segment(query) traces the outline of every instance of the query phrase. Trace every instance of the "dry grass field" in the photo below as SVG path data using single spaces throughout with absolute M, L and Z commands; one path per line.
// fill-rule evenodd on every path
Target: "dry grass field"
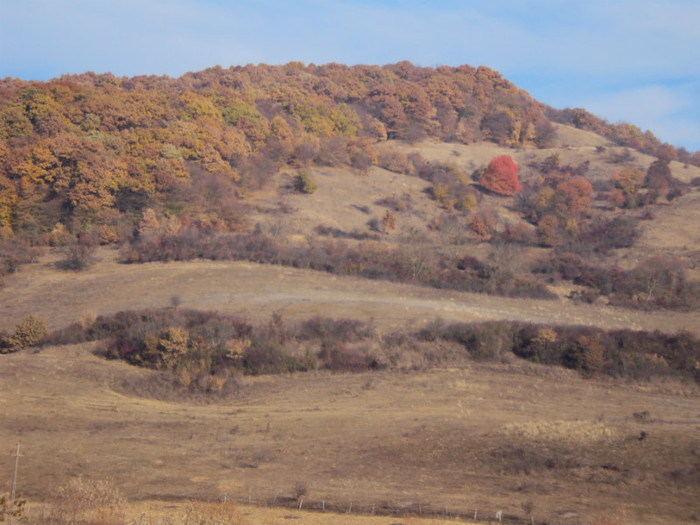
M 474 322 L 497 320 L 508 320 L 569 325 L 584 325 L 608 328 L 626 328 L 675 332 L 683 329 L 700 334 L 700 312 L 643 311 L 614 308 L 603 305 L 578 305 L 569 300 L 539 300 L 511 298 L 456 292 L 334 275 L 285 267 L 237 262 L 203 261 L 125 265 L 116 263 L 117 252 L 105 248 L 98 253 L 99 263 L 80 273 L 57 270 L 54 263 L 58 255 L 48 254 L 36 264 L 24 266 L 22 271 L 5 279 L 6 286 L 0 289 L 0 330 L 10 330 L 25 316 L 32 314 L 43 318 L 51 329 L 63 327 L 87 314 L 108 314 L 130 309 L 170 307 L 172 297 L 177 295 L 183 307 L 231 313 L 253 318 L 268 318 L 277 311 L 292 320 L 316 315 L 372 320 L 381 329 L 399 329 L 424 323 L 439 317 L 447 321 Z
M 23 443 L 19 487 L 31 500 L 40 500 L 71 477 L 81 475 L 89 479 L 111 478 L 130 500 L 201 498 L 296 506 L 296 496 L 305 492 L 305 505 L 370 512 L 373 504 L 383 511 L 470 513 L 475 509 L 491 517 L 500 509 L 506 516 L 566 523 L 585 523 L 597 516 L 623 511 L 639 523 L 683 523 L 697 517 L 700 396 L 695 386 L 676 384 L 625 385 L 610 381 L 582 379 L 572 372 L 516 362 L 409 373 L 334 374 L 321 372 L 240 379 L 239 392 L 227 400 L 161 399 L 157 373 L 94 357 L 89 344 L 20 352 L 4 356 L 0 364 L 0 416 L 3 448 L 0 471 L 11 473 L 13 444 Z
M 273 525 L 293 523 L 303 525 L 390 525 L 398 523 L 405 525 L 450 525 L 464 522 L 456 518 L 428 518 L 407 514 L 387 516 L 358 514 L 345 512 L 319 511 L 308 511 L 296 508 L 254 506 L 246 504 L 232 504 L 228 502 L 180 502 L 152 500 L 152 501 L 134 503 L 127 508 L 127 514 L 131 519 L 140 520 L 146 525 L 165 522 L 179 525 L 190 519 L 192 523 L 199 523 L 196 519 L 207 519 L 211 522 L 219 517 L 232 525 Z M 476 524 L 485 522 L 479 520 Z

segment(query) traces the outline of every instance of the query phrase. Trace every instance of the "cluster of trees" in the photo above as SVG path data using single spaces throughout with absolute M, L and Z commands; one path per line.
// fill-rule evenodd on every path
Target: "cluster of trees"
M 639 379 L 649 379 L 655 376 L 671 376 L 687 378 L 700 382 L 700 340 L 688 332 L 672 334 L 626 330 L 607 330 L 589 327 L 536 325 L 507 322 L 495 322 L 478 324 L 462 323 L 447 324 L 437 319 L 417 332 L 416 337 L 429 341 L 447 341 L 456 343 L 464 347 L 473 359 L 486 360 L 499 360 L 506 352 L 537 363 L 561 366 L 579 371 L 585 378 L 601 375 Z
M 145 208 L 159 209 L 168 217 L 186 209 L 193 218 L 216 221 L 222 210 L 203 207 L 201 202 L 190 203 L 184 196 L 207 190 L 206 174 L 233 186 L 236 197 L 259 187 L 281 166 L 305 167 L 309 164 L 348 165 L 364 171 L 378 160 L 372 144 L 390 138 L 418 140 L 431 135 L 442 140 L 468 142 L 484 139 L 507 145 L 546 144 L 548 133 L 544 106 L 486 67 L 422 68 L 406 62 L 385 66 L 304 65 L 296 62 L 281 66 L 217 67 L 176 78 L 147 76 L 121 79 L 109 74 L 68 75 L 48 82 L 27 82 L 15 79 L 0 80 L 0 235 L 6 237 L 22 231 L 45 236 L 60 224 L 73 234 L 94 229 L 102 243 L 116 242 L 134 225 Z M 220 207 L 231 209 L 239 205 L 231 195 Z M 236 229 L 225 221 L 215 225 L 222 229 Z
M 279 315 L 273 315 L 269 322 L 254 323 L 239 317 L 211 312 L 170 308 L 158 310 L 126 311 L 110 316 L 99 316 L 88 322 L 79 322 L 49 335 L 43 342 L 54 344 L 63 344 L 104 339 L 104 345 L 98 352 L 107 358 L 124 360 L 135 365 L 173 373 L 178 385 L 195 392 L 229 393 L 236 388 L 235 376 L 239 374 L 256 375 L 306 371 L 321 368 L 337 371 L 362 371 L 386 366 L 370 356 L 363 344 L 376 339 L 373 327 L 366 323 L 347 319 L 335 320 L 317 317 L 296 323 L 289 323 Z
M 144 209 L 151 207 L 168 218 L 183 212 L 224 232 L 240 228 L 241 196 L 261 186 L 282 166 L 302 168 L 311 163 L 352 166 L 365 171 L 375 162 L 394 170 L 405 170 L 410 159 L 376 154 L 373 144 L 391 137 L 415 141 L 427 137 L 466 143 L 487 139 L 507 146 L 548 146 L 555 134 L 547 117 L 619 138 L 618 142 L 650 152 L 658 156 L 700 163 L 700 159 L 657 143 L 653 135 L 636 133 L 634 126 L 610 126 L 581 110 L 552 111 L 486 67 L 422 68 L 403 62 L 385 66 L 306 65 L 217 67 L 175 78 L 147 76 L 121 79 L 109 74 L 68 75 L 48 82 L 27 82 L 15 79 L 0 80 L 0 239 L 25 231 L 43 243 L 57 227 L 74 234 L 88 230 L 95 232 L 100 243 L 115 243 L 132 232 Z M 208 205 L 202 193 L 223 195 L 215 206 Z M 664 193 L 663 182 L 650 182 L 656 194 Z M 628 134 L 642 136 L 643 141 L 627 139 L 621 130 L 631 130 Z M 211 186 L 226 187 L 224 192 L 211 192 Z
M 593 187 L 584 176 L 588 168 L 588 163 L 576 167 L 560 165 L 559 155 L 553 154 L 542 162 L 530 165 L 542 174 L 541 182 L 536 187 L 530 186 L 521 196 L 518 207 L 526 220 L 536 226 L 537 241 L 544 246 L 557 246 L 568 240 L 577 238 L 588 218 L 594 194 Z
M 12 334 L 6 334 L 0 331 L 0 354 L 15 352 L 27 347 L 33 346 L 39 343 L 47 334 L 47 328 L 45 322 L 41 319 L 30 315 L 25 318 L 16 326 Z
M 327 242 L 308 247 L 282 245 L 252 229 L 246 196 L 260 188 L 280 169 L 296 170 L 293 187 L 304 194 L 316 191 L 309 165 L 347 166 L 364 173 L 373 165 L 421 177 L 431 183 L 430 194 L 445 211 L 427 226 L 447 236 L 451 230 L 485 241 L 493 239 L 558 248 L 581 254 L 587 249 L 601 254 L 631 243 L 636 231 L 627 221 L 599 221 L 590 210 L 595 192 L 585 176 L 588 165 L 563 166 L 556 154 L 531 167 L 542 177 L 523 186 L 518 179 L 519 168 L 508 155 L 499 156 L 470 176 L 451 163 L 429 162 L 418 153 L 408 154 L 377 144 L 391 137 L 415 142 L 426 137 L 468 143 L 482 139 L 513 147 L 550 145 L 555 135 L 549 118 L 595 131 L 619 142 L 661 156 L 645 172 L 631 164 L 622 166 L 604 197 L 628 209 L 672 197 L 681 192 L 669 169 L 669 158 L 700 164 L 700 159 L 666 145 L 626 124 L 610 126 L 582 110 L 550 110 L 488 68 L 454 67 L 422 68 L 405 62 L 384 66 L 305 65 L 218 67 L 172 79 L 167 77 L 118 78 L 108 74 L 67 75 L 48 82 L 27 82 L 15 79 L 0 80 L 0 277 L 35 259 L 39 245 L 63 247 L 63 268 L 80 269 L 90 264 L 97 244 L 128 244 L 122 262 L 196 258 L 243 259 L 462 290 L 536 297 L 548 296 L 544 285 L 531 275 L 524 276 L 412 246 L 405 250 L 384 249 L 370 243 Z M 402 224 L 400 214 L 409 204 L 395 198 L 370 226 L 374 232 L 327 232 L 356 242 L 377 239 L 376 232 L 390 232 Z M 524 220 L 504 227 L 495 209 L 479 205 L 487 194 L 513 198 Z M 681 292 L 643 303 L 676 307 L 687 304 Z M 636 287 L 619 285 L 615 297 L 638 297 L 627 304 L 641 304 Z
M 638 166 L 631 164 L 624 167 L 613 175 L 614 186 L 608 194 L 606 198 L 618 207 L 633 208 L 655 203 L 661 198 L 672 200 L 683 193 L 683 186 L 678 180 L 673 178 L 669 165 L 669 160 L 665 158 L 660 158 L 652 162 L 645 172 Z
M 651 257 L 630 270 L 614 267 L 607 268 L 589 263 L 578 254 L 562 251 L 539 261 L 533 271 L 551 276 L 554 280 L 565 279 L 588 289 L 579 295 L 582 300 L 591 302 L 601 295 L 608 296 L 611 304 L 647 309 L 657 308 L 692 309 L 700 307 L 700 283 L 687 279 L 685 265 L 679 259 L 662 257 Z

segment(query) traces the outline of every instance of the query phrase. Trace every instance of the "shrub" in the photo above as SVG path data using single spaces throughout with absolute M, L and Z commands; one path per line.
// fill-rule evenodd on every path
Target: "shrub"
M 4 494 L 0 496 L 0 523 L 8 522 L 12 519 L 19 523 L 24 523 L 24 517 L 26 506 L 26 500 L 20 495 L 15 498 L 11 505 L 10 499 L 8 495 Z
M 581 335 L 571 342 L 563 357 L 564 365 L 578 371 L 583 375 L 587 377 L 593 376 L 603 367 L 604 361 L 604 348 L 599 339 L 594 336 Z
M 668 160 L 664 159 L 656 159 L 648 168 L 645 175 L 644 184 L 649 190 L 651 202 L 655 202 L 658 198 L 667 194 L 672 183 L 672 176 Z
M 379 153 L 377 163 L 379 166 L 389 171 L 402 174 L 408 173 L 410 164 L 406 155 L 396 150 L 384 150 Z
M 63 269 L 78 271 L 84 270 L 90 267 L 95 261 L 94 255 L 96 251 L 98 243 L 95 237 L 87 233 L 83 233 L 63 248 L 64 259 L 58 262 L 58 266 Z
M 519 357 L 538 363 L 549 364 L 560 364 L 561 347 L 560 336 L 553 328 L 547 327 L 540 327 L 529 325 L 520 330 L 517 340 L 513 347 L 513 353 Z
M 182 358 L 189 351 L 189 335 L 187 331 L 179 327 L 170 327 L 163 331 L 158 338 L 156 349 L 161 356 L 164 366 L 170 368 L 174 368 Z
M 394 214 L 389 210 L 387 210 L 383 218 L 382 217 L 382 222 L 384 229 L 388 231 L 396 229 L 396 218 Z
M 325 366 L 332 371 L 360 372 L 380 367 L 377 361 L 372 358 L 367 351 L 359 348 L 349 348 L 345 345 L 341 343 L 323 343 L 319 358 L 326 363 Z
M 281 346 L 271 341 L 265 340 L 256 340 L 245 351 L 243 355 L 243 361 L 245 373 L 253 375 L 270 374 L 274 374 L 298 371 L 305 371 L 309 369 L 302 361 L 285 352 Z
M 502 239 L 512 243 L 527 244 L 532 243 L 534 239 L 534 235 L 532 227 L 523 221 L 513 224 L 511 223 L 507 224 L 505 230 L 502 235 Z
M 593 222 L 586 227 L 579 235 L 579 243 L 592 247 L 595 252 L 603 254 L 609 253 L 612 249 L 625 248 L 631 247 L 639 236 L 636 220 L 628 217 L 619 216 L 611 220 L 601 220 Z
M 519 166 L 515 164 L 511 157 L 507 155 L 502 155 L 491 160 L 480 180 L 480 184 L 486 189 L 500 195 L 508 196 L 513 195 L 522 189 L 517 177 Z
M 492 215 L 486 212 L 482 212 L 475 215 L 470 218 L 469 224 L 477 239 L 482 242 L 489 240 L 494 227 L 494 223 Z
M 559 220 L 555 215 L 548 214 L 540 218 L 537 224 L 536 236 L 540 244 L 547 246 L 557 246 L 561 241 L 561 237 L 559 229 Z
M 586 212 L 590 208 L 593 193 L 593 189 L 590 183 L 582 177 L 572 177 L 574 178 L 559 183 L 556 188 L 553 198 L 553 202 L 554 208 L 557 214 L 562 217 L 577 217 Z
M 45 322 L 41 319 L 30 315 L 22 320 L 16 327 L 13 334 L 5 338 L 0 347 L 0 353 L 13 352 L 18 351 L 23 348 L 36 345 L 46 336 L 47 330 Z
M 645 176 L 644 172 L 639 168 L 635 166 L 627 166 L 613 175 L 616 187 L 621 191 L 625 199 L 624 206 L 632 208 L 638 205 L 637 196 L 638 191 L 643 185 Z
M 327 342 L 353 342 L 372 337 L 374 336 L 374 331 L 370 326 L 361 321 L 349 319 L 341 319 L 337 320 L 321 317 L 314 317 L 301 323 L 295 333 L 298 340 L 306 340 L 317 339 Z
M 310 194 L 315 192 L 317 188 L 317 184 L 313 180 L 309 172 L 305 169 L 300 169 L 298 173 L 294 180 L 294 189 L 299 192 L 307 194 Z
M 21 265 L 35 262 L 41 253 L 41 249 L 32 245 L 27 239 L 23 239 L 8 241 L 2 240 L 2 231 L 0 226 L 0 276 L 14 273 L 19 270 Z

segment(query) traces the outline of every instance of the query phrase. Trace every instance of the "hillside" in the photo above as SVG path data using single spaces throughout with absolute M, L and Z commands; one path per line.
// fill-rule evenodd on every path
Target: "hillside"
M 268 319 L 276 312 L 295 320 L 320 316 L 357 319 L 374 323 L 384 332 L 416 326 L 439 317 L 448 322 L 477 322 L 505 320 L 547 324 L 592 326 L 608 329 L 660 330 L 669 334 L 685 330 L 700 335 L 700 312 L 639 311 L 600 305 L 577 304 L 568 299 L 554 301 L 496 297 L 431 289 L 407 285 L 336 276 L 305 270 L 237 262 L 207 261 L 151 263 L 135 267 L 116 263 L 114 250 L 104 250 L 99 253 L 99 261 L 89 270 L 76 274 L 55 268 L 56 256 L 48 256 L 7 280 L 6 288 L 0 289 L 0 330 L 9 331 L 27 315 L 36 315 L 46 320 L 50 329 L 59 329 L 87 315 L 108 315 L 131 309 L 156 309 L 170 306 L 175 296 L 183 308 L 215 311 L 263 320 Z
M 109 75 L 71 75 L 43 83 L 4 79 L 0 84 L 0 277 L 35 259 L 40 246 L 64 246 L 71 254 L 64 266 L 84 267 L 95 244 L 126 246 L 123 263 L 200 257 L 268 262 L 456 290 L 538 298 L 570 295 L 586 302 L 603 301 L 634 308 L 692 309 L 698 307 L 697 233 L 694 227 L 696 188 L 700 175 L 697 158 L 624 124 L 610 126 L 581 110 L 554 110 L 543 105 L 487 67 L 419 68 L 407 63 L 386 66 L 292 65 L 215 68 L 174 79 L 159 77 L 116 78 Z M 501 175 L 490 165 L 498 159 L 512 159 L 514 187 L 504 191 L 487 178 Z M 311 186 L 302 192 L 294 187 L 300 176 Z
M 377 145 L 390 138 L 415 142 L 427 138 L 443 142 L 470 144 L 487 141 L 511 148 L 547 147 L 568 142 L 566 133 L 556 132 L 550 118 L 599 133 L 618 146 L 635 148 L 667 159 L 700 165 L 699 157 L 658 142 L 653 135 L 627 125 L 610 126 L 581 110 L 552 111 L 487 67 L 420 68 L 405 62 L 386 66 L 302 65 L 214 68 L 175 79 L 164 77 L 117 78 L 110 75 L 69 75 L 47 82 L 0 80 L 0 222 L 5 238 L 13 233 L 49 234 L 59 223 L 71 233 L 94 229 L 103 243 L 117 242 L 149 206 L 167 217 L 183 213 L 223 230 L 241 229 L 244 212 L 235 198 L 263 187 L 270 176 L 286 166 L 324 165 L 350 166 L 363 172 L 377 162 Z M 201 201 L 207 185 L 217 184 L 223 192 L 216 203 Z M 198 196 L 183 202 L 183 192 Z M 584 145 L 579 132 L 573 143 Z M 482 164 L 491 159 L 473 159 Z
M 385 523 L 421 523 L 410 515 L 492 518 L 499 509 L 512 523 L 684 523 L 697 518 L 700 339 L 700 154 L 674 148 L 628 124 L 609 124 L 581 109 L 549 109 L 487 67 L 421 68 L 405 62 L 384 66 L 307 65 L 218 67 L 178 78 L 72 74 L 47 82 L 0 81 L 0 428 L 7 443 L 22 442 L 22 491 L 33 500 L 56 506 L 56 487 L 81 474 L 89 482 L 111 478 L 136 508 L 168 508 L 161 500 L 233 500 L 239 503 L 386 514 Z M 0 455 L 0 471 L 10 472 L 10 455 Z M 168 506 L 180 513 L 192 502 Z

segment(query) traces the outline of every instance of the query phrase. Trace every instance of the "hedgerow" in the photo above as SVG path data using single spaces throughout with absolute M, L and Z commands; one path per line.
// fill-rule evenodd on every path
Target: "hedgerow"
M 51 334 L 43 341 L 54 344 L 93 340 L 103 340 L 99 353 L 107 358 L 124 360 L 132 364 L 172 374 L 179 386 L 187 390 L 210 392 L 235 391 L 236 377 L 241 374 L 250 375 L 287 373 L 326 369 L 338 372 L 358 372 L 378 369 L 453 365 L 472 360 L 499 362 L 509 353 L 532 362 L 569 368 L 577 371 L 584 377 L 610 376 L 649 381 L 655 377 L 673 377 L 700 382 L 700 339 L 688 332 L 672 334 L 626 330 L 606 330 L 590 327 L 533 325 L 510 322 L 466 323 L 446 323 L 436 320 L 415 331 L 385 334 L 379 337 L 371 323 L 348 319 L 313 318 L 293 323 L 276 314 L 267 322 L 253 322 L 239 317 L 217 313 L 170 308 L 165 309 L 121 312 L 111 316 L 98 316 L 91 323 L 81 322 Z
M 123 263 L 139 263 L 155 261 L 181 261 L 199 258 L 214 260 L 245 260 L 258 263 L 274 264 L 387 281 L 408 283 L 437 288 L 508 296 L 552 299 L 556 297 L 540 282 L 518 276 L 509 271 L 499 271 L 486 265 L 487 271 L 463 265 L 463 259 L 441 255 L 431 255 L 425 259 L 418 270 L 410 255 L 400 248 L 385 248 L 371 242 L 362 242 L 354 246 L 337 241 L 316 243 L 312 246 L 285 245 L 261 233 L 241 234 L 219 234 L 191 229 L 174 235 L 164 235 L 138 240 L 123 250 L 119 260 Z

